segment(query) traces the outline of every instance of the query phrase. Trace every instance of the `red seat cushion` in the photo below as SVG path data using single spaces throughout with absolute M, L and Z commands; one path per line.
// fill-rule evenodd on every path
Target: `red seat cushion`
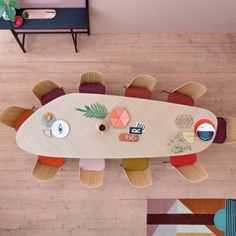
M 38 161 L 39 161 L 44 164 L 49 165 L 54 167 L 58 167 L 63 166 L 64 162 L 64 158 L 56 158 L 52 157 L 38 156 Z
M 227 135 L 227 125 L 225 119 L 222 117 L 217 117 L 217 122 L 218 122 L 216 134 L 215 138 L 213 142 L 214 143 L 216 143 L 221 144 L 225 142 Z
M 65 93 L 63 89 L 64 88 L 56 88 L 54 89 L 45 95 L 41 98 L 41 104 L 44 105 L 57 98 L 61 96 L 65 95 Z
M 128 88 L 125 91 L 125 96 L 130 97 L 140 98 L 147 99 L 151 99 L 151 93 L 147 88 L 132 86 Z
M 101 94 L 105 94 L 105 86 L 99 83 L 85 83 L 81 85 L 80 84 L 79 91 L 81 93 L 88 93 Z
M 18 119 L 15 124 L 15 130 L 18 130 L 23 123 L 33 114 L 33 109 L 31 109 L 27 111 L 23 113 L 24 114 L 20 117 Z
M 170 157 L 171 164 L 176 167 L 178 167 L 188 165 L 194 164 L 196 162 L 197 158 L 196 154 L 190 154 L 188 155 L 174 156 Z
M 168 99 L 167 101 L 172 103 L 176 103 L 179 104 L 193 106 L 194 104 L 194 100 L 189 96 L 178 92 L 174 92 L 170 94 L 169 93 Z

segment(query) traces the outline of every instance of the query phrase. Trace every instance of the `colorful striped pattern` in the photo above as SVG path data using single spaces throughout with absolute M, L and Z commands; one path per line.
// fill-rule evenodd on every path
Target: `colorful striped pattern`
M 236 200 L 226 200 L 226 236 L 236 236 Z

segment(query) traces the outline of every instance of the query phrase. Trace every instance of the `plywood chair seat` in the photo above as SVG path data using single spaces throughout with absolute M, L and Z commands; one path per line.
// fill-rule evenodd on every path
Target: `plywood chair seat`
M 10 106 L 3 111 L 0 117 L 0 122 L 6 125 L 15 129 L 16 130 L 18 130 L 23 123 L 33 114 L 34 110 L 34 108 L 30 109 L 20 107 L 16 106 Z
M 53 81 L 49 80 L 45 80 L 41 81 L 35 85 L 34 86 L 32 90 L 35 95 L 40 101 L 42 105 L 44 105 L 58 97 L 65 95 L 63 88 L 61 88 L 56 84 Z
M 103 74 L 97 71 L 88 71 L 81 74 L 80 79 L 80 85 L 92 83 L 96 83 L 101 84 L 105 87 L 105 82 Z
M 190 165 L 183 166 L 179 167 L 176 167 L 176 169 L 179 173 L 181 175 L 188 181 L 193 183 L 198 182 L 200 182 L 208 178 L 208 174 L 205 169 L 203 165 L 197 161 L 194 164 Z
M 57 173 L 60 167 L 56 167 L 41 163 L 42 162 L 38 161 L 37 162 L 33 170 L 32 175 L 37 179 L 43 181 L 47 181 L 52 180 Z
M 127 88 L 134 87 L 145 88 L 149 90 L 151 92 L 153 91 L 156 84 L 156 80 L 153 76 L 147 75 L 139 75 L 135 77 L 130 83 L 127 87 Z
M 135 158 L 133 159 L 123 159 L 122 162 L 121 166 L 122 166 L 128 178 L 129 182 L 132 186 L 139 187 L 147 187 L 151 185 L 152 185 L 152 181 L 151 172 L 149 166 L 148 159 L 146 158 Z
M 174 167 L 181 176 L 185 178 L 188 182 L 192 182 L 192 183 L 196 182 L 200 182 L 204 180 L 208 177 L 208 174 L 203 166 L 197 159 L 197 158 L 196 154 L 193 154 L 189 155 L 175 156 L 170 158 L 172 166 L 174 166 Z M 180 161 L 177 160 L 179 159 Z
M 224 118 L 226 122 L 226 138 L 225 142 L 228 143 L 235 143 L 236 141 L 236 118 L 232 117 L 226 117 Z
M 47 181 L 52 180 L 60 168 L 64 163 L 64 158 L 56 158 L 52 157 L 38 156 L 38 159 L 32 173 L 33 176 L 39 180 L 43 181 Z
M 80 159 L 80 164 L 79 162 L 80 170 L 80 174 L 79 172 L 80 179 L 80 183 L 85 186 L 88 187 L 93 188 L 101 186 L 103 184 L 104 176 L 105 163 L 105 159 Z
M 189 105 L 193 106 L 196 101 L 202 96 L 206 93 L 207 89 L 205 86 L 199 83 L 195 82 L 188 82 L 175 89 L 171 92 L 166 92 L 170 94 L 169 95 L 167 101 L 170 102 L 177 103 L 185 105 Z M 165 92 L 167 91 L 161 90 Z

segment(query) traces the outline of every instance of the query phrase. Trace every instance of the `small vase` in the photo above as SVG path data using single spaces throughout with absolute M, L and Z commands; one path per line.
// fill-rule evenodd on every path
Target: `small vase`
M 102 121 L 97 122 L 95 126 L 96 129 L 98 133 L 103 134 L 107 132 L 109 126 L 107 122 L 104 120 L 100 120 Z

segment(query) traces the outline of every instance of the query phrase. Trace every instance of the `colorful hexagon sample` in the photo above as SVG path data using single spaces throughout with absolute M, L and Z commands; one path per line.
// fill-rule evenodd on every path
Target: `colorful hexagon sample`
M 122 128 L 126 127 L 130 119 L 129 115 L 126 109 L 122 108 L 114 108 L 109 115 L 109 119 L 113 127 L 118 128 Z

